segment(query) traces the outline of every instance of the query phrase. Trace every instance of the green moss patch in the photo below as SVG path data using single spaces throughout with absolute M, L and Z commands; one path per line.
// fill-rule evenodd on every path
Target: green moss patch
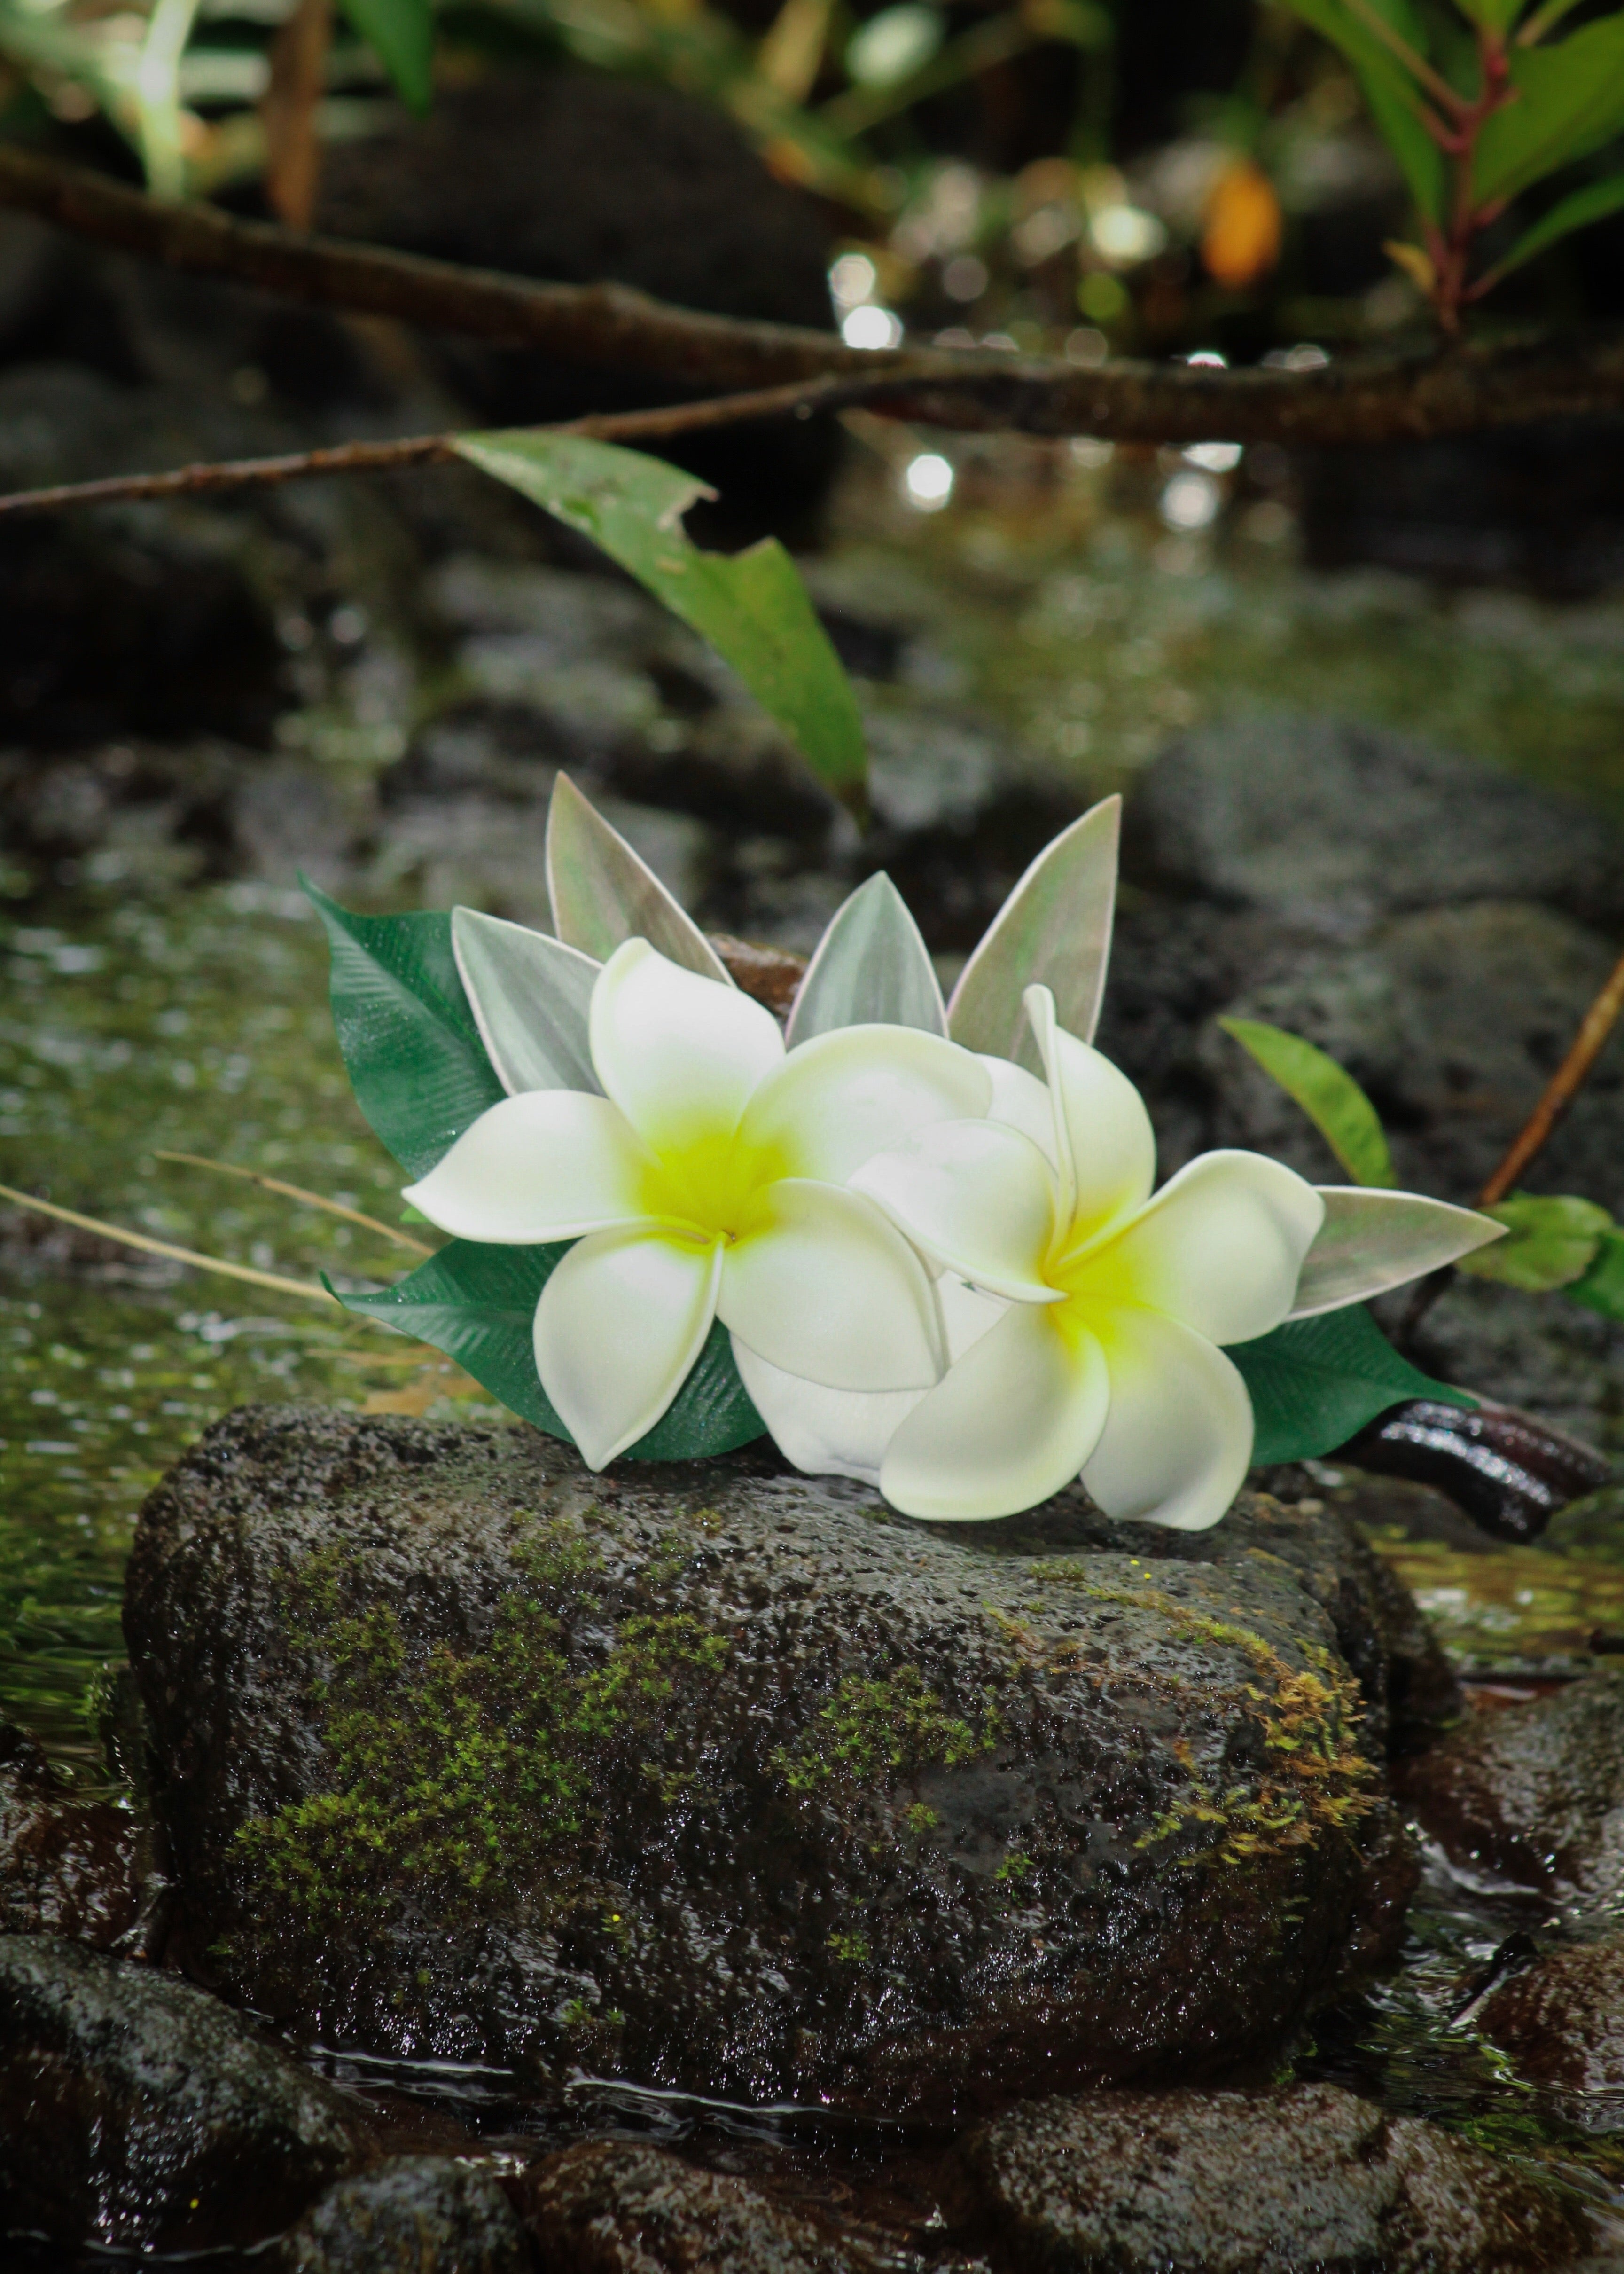
M 793 1793 L 811 1794 L 843 1781 L 881 1789 L 928 1766 L 955 1766 L 990 1751 L 999 1733 L 999 1716 L 989 1695 L 984 1701 L 979 1724 L 950 1713 L 914 1666 L 905 1664 L 879 1678 L 852 1676 L 843 1679 L 794 1748 L 778 1748 L 771 1758 Z

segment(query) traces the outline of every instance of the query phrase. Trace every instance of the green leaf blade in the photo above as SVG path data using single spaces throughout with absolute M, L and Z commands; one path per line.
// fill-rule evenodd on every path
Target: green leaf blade
M 866 745 L 854 694 L 790 557 L 776 539 L 765 539 L 736 556 L 701 552 L 680 526 L 684 514 L 705 486 L 660 460 L 586 438 L 539 430 L 515 430 L 456 437 L 459 454 L 592 539 L 717 651 L 787 734 L 830 791 L 849 802 L 861 802 L 867 782 Z
M 1226 1353 L 1242 1373 L 1252 1404 L 1255 1429 L 1252 1465 L 1264 1466 L 1320 1457 L 1339 1448 L 1380 1414 L 1401 1404 L 1425 1397 L 1472 1410 L 1477 1401 L 1464 1391 L 1437 1382 L 1405 1360 L 1390 1344 L 1362 1305 L 1286 1324 L 1250 1343 L 1229 1346 Z
M 1473 195 L 1478 203 L 1504 201 L 1559 168 L 1592 154 L 1624 130 L 1624 13 L 1614 13 L 1587 24 L 1553 47 L 1513 48 L 1509 71 L 1518 98 L 1487 119 L 1476 147 L 1473 163 Z
M 420 914 L 378 917 L 355 915 L 306 882 L 304 888 L 327 928 L 331 955 L 330 994 L 339 1043 L 358 1103 L 370 1126 L 413 1179 L 425 1175 L 483 1112 L 507 1095 L 481 1042 L 455 957 L 450 915 Z
M 1606 1318 L 1624 1321 L 1624 1231 L 1614 1225 L 1602 1234 L 1593 1262 L 1581 1278 L 1568 1284 L 1565 1291 L 1568 1296 Z
M 1444 155 L 1422 123 L 1417 82 L 1393 51 L 1343 0 L 1285 0 L 1285 4 L 1341 51 L 1353 67 L 1377 126 L 1398 162 L 1419 210 L 1434 222 L 1442 221 L 1446 201 Z M 1419 57 L 1428 57 L 1426 29 L 1409 0 L 1372 0 L 1372 5 Z
M 574 1440 L 545 1393 L 535 1369 L 533 1314 L 548 1277 L 572 1242 L 509 1247 L 455 1239 L 393 1287 L 374 1293 L 339 1295 L 343 1305 L 444 1352 L 516 1415 L 565 1442 Z M 766 1429 L 739 1376 L 727 1332 L 718 1321 L 674 1403 L 655 1427 L 620 1458 L 643 1460 L 688 1460 L 729 1451 L 759 1438 Z
M 1266 1022 L 1226 1017 L 1217 1021 L 1294 1100 L 1319 1130 L 1341 1164 L 1357 1185 L 1388 1188 L 1397 1183 L 1390 1151 L 1379 1116 L 1365 1093 L 1335 1060 L 1303 1038 Z
M 961 973 L 948 1007 L 948 1032 L 963 1047 L 1012 1059 L 1037 1072 L 1041 1062 L 1026 1021 L 1023 998 L 1026 987 L 1041 983 L 1051 988 L 1060 1026 L 1084 1042 L 1092 1042 L 1096 1028 L 1110 953 L 1116 905 L 1122 799 L 1115 794 L 1098 802 L 1041 850 L 1015 885 Z
M 1537 257 L 1566 236 L 1602 219 L 1624 207 L 1624 172 L 1577 190 L 1562 200 L 1524 233 L 1492 269 L 1496 281 Z
M 431 0 L 341 0 L 344 11 L 358 34 L 372 47 L 405 104 L 420 116 L 429 112 L 432 95 L 432 62 L 435 32 Z
M 1530 1292 L 1551 1291 L 1583 1279 L 1596 1261 L 1603 1237 L 1614 1228 L 1607 1209 L 1577 1196 L 1517 1193 L 1482 1212 L 1508 1228 L 1506 1239 L 1456 1261 L 1461 1270 Z

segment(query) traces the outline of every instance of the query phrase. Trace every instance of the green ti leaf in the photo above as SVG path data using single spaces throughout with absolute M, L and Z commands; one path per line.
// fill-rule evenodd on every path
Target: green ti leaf
M 1544 1196 L 1518 1193 L 1481 1212 L 1508 1227 L 1507 1238 L 1457 1260 L 1458 1269 L 1528 1291 L 1542 1292 L 1567 1286 L 1584 1276 L 1597 1259 L 1603 1237 L 1614 1228 L 1607 1209 L 1577 1196 Z
M 1605 1317 L 1624 1321 L 1624 1231 L 1611 1224 L 1599 1239 L 1594 1261 L 1582 1277 L 1566 1286 L 1566 1294 Z
M 1508 32 L 1527 6 L 1529 0 L 1456 0 L 1457 6 L 1469 21 L 1488 31 L 1502 35 Z
M 342 0 L 342 8 L 357 31 L 374 49 L 402 101 L 417 115 L 426 114 L 432 103 L 434 23 L 431 0 Z
M 1260 1466 L 1320 1457 L 1338 1449 L 1368 1423 L 1395 1405 L 1425 1397 L 1471 1409 L 1477 1402 L 1466 1392 L 1439 1383 L 1410 1364 L 1391 1346 L 1362 1305 L 1286 1324 L 1252 1342 L 1229 1347 L 1227 1354 L 1244 1375 L 1256 1423 L 1252 1464 Z
M 1624 11 L 1587 24 L 1553 47 L 1512 48 L 1509 72 L 1518 96 L 1486 121 L 1474 149 L 1473 194 L 1478 204 L 1503 202 L 1559 168 L 1592 154 L 1624 131 Z
M 424 1176 L 485 1111 L 506 1096 L 481 1041 L 454 956 L 451 916 L 442 913 L 370 917 L 350 914 L 306 881 L 304 887 L 327 927 L 331 953 L 330 998 L 340 1046 L 360 1109 L 378 1136 L 414 1179 Z
M 1296 1102 L 1320 1132 L 1339 1162 L 1357 1185 L 1390 1187 L 1397 1182 L 1388 1145 L 1376 1111 L 1359 1085 L 1328 1055 L 1300 1037 L 1262 1021 L 1222 1017 L 1218 1022 Z
M 515 1413 L 553 1436 L 574 1442 L 540 1385 L 533 1353 L 533 1321 L 537 1303 L 552 1271 L 572 1242 L 514 1247 L 455 1239 L 393 1287 L 374 1293 L 338 1295 L 348 1309 L 381 1321 L 446 1353 Z M 660 1421 L 621 1458 L 681 1461 L 724 1452 L 761 1437 L 765 1429 L 739 1377 L 726 1331 L 718 1321 L 677 1397 Z
M 1604 218 L 1624 205 L 1624 176 L 1623 172 L 1592 184 L 1565 197 L 1515 241 L 1509 252 L 1493 266 L 1492 275 L 1496 281 L 1538 256 L 1564 237 Z
M 713 646 L 788 735 L 831 793 L 859 807 L 866 795 L 867 752 L 853 692 L 790 557 L 775 539 L 765 539 L 735 556 L 699 551 L 680 525 L 688 507 L 709 492 L 704 485 L 660 460 L 576 435 L 518 431 L 457 437 L 458 453 L 593 540 Z
M 1339 49 L 1353 66 L 1379 132 L 1393 151 L 1420 212 L 1436 223 L 1443 219 L 1446 197 L 1444 156 L 1421 122 L 1421 97 L 1417 79 L 1360 13 L 1343 0 L 1285 0 L 1285 4 Z M 1406 0 L 1368 0 L 1369 11 L 1380 16 L 1418 56 L 1428 58 L 1427 34 L 1417 11 Z

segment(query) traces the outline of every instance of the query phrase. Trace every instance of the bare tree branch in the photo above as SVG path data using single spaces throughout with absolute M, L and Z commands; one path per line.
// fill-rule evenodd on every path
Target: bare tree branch
M 161 202 L 97 175 L 0 145 L 0 202 L 142 259 L 305 301 L 396 319 L 425 328 L 541 348 L 565 361 L 646 373 L 661 383 L 716 395 L 793 385 L 820 378 L 898 381 L 880 404 L 890 416 L 960 430 L 1014 430 L 1043 436 L 1088 434 L 1124 441 L 1259 440 L 1335 445 L 1422 438 L 1624 409 L 1624 333 L 1524 335 L 1452 344 L 1437 352 L 1365 354 L 1309 372 L 1117 362 L 1096 368 L 987 351 L 905 349 L 865 351 L 812 328 L 734 320 L 673 307 L 625 286 L 546 284 L 235 219 L 207 205 Z

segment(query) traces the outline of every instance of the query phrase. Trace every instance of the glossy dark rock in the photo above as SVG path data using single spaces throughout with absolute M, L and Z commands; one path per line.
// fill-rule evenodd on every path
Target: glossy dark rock
M 698 2170 L 668 2151 L 630 2142 L 598 2142 L 573 2148 L 531 2168 L 521 2181 L 521 2199 L 528 2223 L 542 2245 L 545 2264 L 558 2274 L 848 2274 L 865 2263 L 850 2247 L 735 2177 Z
M 1532 2082 L 1560 2089 L 1572 2113 L 1598 2128 L 1624 2129 L 1624 1936 L 1616 1936 L 1552 1952 L 1497 1986 L 1471 2016 L 1475 2028 L 1511 2056 L 1520 2076 Z
M 489 2174 L 448 2157 L 397 2157 L 331 2187 L 281 2240 L 274 2262 L 280 2274 L 531 2274 L 532 2255 L 519 2218 L 499 2185 Z
M 320 2189 L 374 2153 L 365 2109 L 297 2066 L 244 2019 L 189 1984 L 49 1937 L 0 1936 L 0 2230 L 44 2234 L 63 2244 L 183 2248 L 255 2241 L 296 2218 Z
M 1590 2218 L 1570 2200 L 1422 2120 L 1395 2117 L 1336 2087 L 1308 2084 L 1268 2093 L 1110 2093 L 1020 2106 L 962 2142 L 958 2154 L 976 2227 L 1019 2274 L 1524 2274 L 1570 2265 L 1593 2241 Z
M 1470 1714 L 1435 1748 L 1400 1765 L 1395 1773 L 1400 1793 L 1453 1859 L 1583 1907 L 1612 1904 L 1624 1891 L 1624 1676 L 1590 1675 L 1536 1702 Z
M 1071 1495 L 1019 1524 L 935 1533 L 896 1518 L 858 1486 L 799 1478 L 758 1451 L 692 1468 L 629 1465 L 593 1479 L 566 1448 L 528 1431 L 247 1408 L 212 1429 L 147 1503 L 130 1570 L 125 1622 L 153 1744 L 155 1800 L 177 1870 L 182 1944 L 221 1967 L 229 1994 L 361 2047 L 506 2064 L 534 2088 L 576 2069 L 756 2101 L 816 2097 L 878 2110 L 993 2106 L 1034 2085 L 1208 2071 L 1267 2049 L 1349 1962 L 1392 1944 L 1410 1871 L 1374 1773 L 1402 1664 L 1369 1556 L 1329 1515 L 1251 1502 L 1199 1538 L 1107 1523 Z
M 135 1817 L 109 1802 L 76 1802 L 33 1741 L 13 1725 L 0 1723 L 0 1934 L 43 1933 L 70 1937 L 102 1949 L 138 1941 L 149 1909 L 149 1894 Z

